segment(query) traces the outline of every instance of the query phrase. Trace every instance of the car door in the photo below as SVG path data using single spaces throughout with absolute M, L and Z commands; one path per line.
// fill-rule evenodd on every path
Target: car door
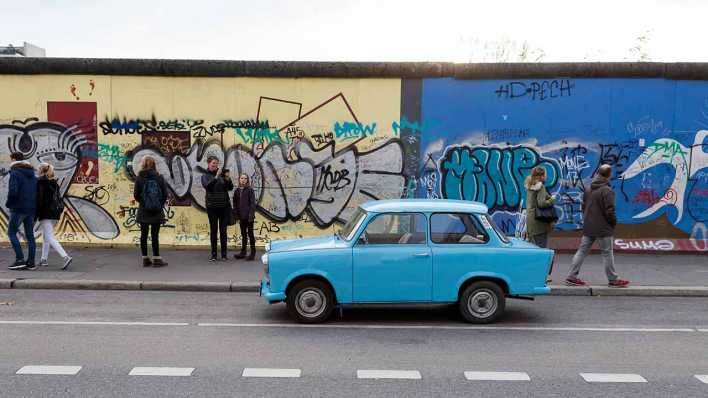
M 495 272 L 499 264 L 507 260 L 499 250 L 491 245 L 489 234 L 475 214 L 445 212 L 430 214 L 430 230 L 434 280 L 433 287 L 433 301 L 446 302 L 456 301 L 460 280 L 469 273 L 490 274 Z
M 427 219 L 422 213 L 382 213 L 371 219 L 360 236 L 353 248 L 353 302 L 363 303 L 390 302 L 424 302 L 432 300 L 432 266 L 431 251 L 427 243 Z

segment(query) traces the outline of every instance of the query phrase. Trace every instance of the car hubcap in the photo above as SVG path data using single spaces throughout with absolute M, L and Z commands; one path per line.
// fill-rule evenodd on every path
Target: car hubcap
M 319 316 L 324 312 L 326 305 L 326 299 L 324 294 L 320 289 L 314 288 L 309 288 L 300 292 L 297 297 L 297 310 L 303 317 L 312 318 Z
M 480 318 L 485 318 L 491 316 L 496 310 L 498 305 L 496 295 L 492 292 L 483 288 L 482 290 L 476 291 L 468 300 L 468 308 L 471 313 Z

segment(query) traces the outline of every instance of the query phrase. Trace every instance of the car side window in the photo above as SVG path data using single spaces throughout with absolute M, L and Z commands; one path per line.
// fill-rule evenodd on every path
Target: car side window
M 431 239 L 434 243 L 441 244 L 481 244 L 489 242 L 489 237 L 474 215 L 462 213 L 436 213 L 431 216 L 430 221 Z
M 370 221 L 360 238 L 360 243 L 371 245 L 384 244 L 424 244 L 426 241 L 426 220 L 424 215 L 413 213 L 390 213 L 377 215 L 374 219 Z

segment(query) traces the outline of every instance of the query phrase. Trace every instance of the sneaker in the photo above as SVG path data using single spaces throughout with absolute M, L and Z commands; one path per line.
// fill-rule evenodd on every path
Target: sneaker
M 44 259 L 41 259 L 39 263 L 40 268 L 41 267 L 45 267 L 48 266 L 48 260 Z
M 228 261 L 228 256 L 226 254 L 222 254 L 221 259 L 223 261 Z
M 578 278 L 570 277 L 569 277 L 565 280 L 565 284 L 571 286 L 583 286 L 587 285 L 587 283 Z
M 628 286 L 630 283 L 630 281 L 621 279 L 618 278 L 618 279 L 611 281 L 608 282 L 608 286 L 611 287 L 623 288 Z
M 242 253 L 234 254 L 234 258 L 237 259 L 244 259 L 246 257 L 246 253 L 244 252 L 240 252 Z
M 211 262 L 215 262 L 217 261 L 217 257 L 216 255 L 212 255 L 209 261 Z
M 8 269 L 11 270 L 22 270 L 26 268 L 27 266 L 26 262 L 23 260 L 16 260 L 12 265 L 8 266 Z
M 35 262 L 28 262 L 26 265 L 25 270 L 29 270 L 32 271 L 37 269 L 37 266 L 33 263 Z
M 164 261 L 160 258 L 155 258 L 153 261 L 153 267 L 163 267 L 168 265 L 168 263 Z
M 64 262 L 61 268 L 62 270 L 66 270 L 69 266 L 73 260 L 73 258 L 69 256 L 67 256 L 64 258 Z

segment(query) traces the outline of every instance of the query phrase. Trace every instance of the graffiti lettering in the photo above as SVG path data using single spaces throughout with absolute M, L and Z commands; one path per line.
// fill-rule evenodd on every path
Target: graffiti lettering
M 325 190 L 330 191 L 338 191 L 345 188 L 352 183 L 350 178 L 348 178 L 349 172 L 348 170 L 332 170 L 332 164 L 320 168 L 320 177 L 316 186 L 317 193 L 321 193 Z
M 369 136 L 374 134 L 375 129 L 377 124 L 373 123 L 369 125 L 358 123 L 345 122 L 341 124 L 337 121 L 334 125 L 334 131 L 337 138 L 350 139 Z
M 455 146 L 448 148 L 440 161 L 442 178 L 441 183 L 441 190 L 444 198 L 470 200 L 478 201 L 486 204 L 490 210 L 494 209 L 517 210 L 525 193 L 523 186 L 525 178 L 530 174 L 533 167 L 540 166 L 545 168 L 548 176 L 546 183 L 547 188 L 555 186 L 558 180 L 558 166 L 552 159 L 544 158 L 535 150 L 528 147 L 521 146 L 501 148 Z
M 120 171 L 126 163 L 128 159 L 123 153 L 120 147 L 116 145 L 102 144 L 98 144 L 98 158 L 111 164 L 114 166 L 114 172 L 116 173 Z
M 312 138 L 315 142 L 317 146 L 321 146 L 326 145 L 330 142 L 334 141 L 334 136 L 333 132 L 327 132 L 325 133 L 312 135 Z
M 575 84 L 569 79 L 557 80 L 534 82 L 529 83 L 516 81 L 500 85 L 498 89 L 494 92 L 498 98 L 509 99 L 514 99 L 528 96 L 532 100 L 538 100 L 543 101 L 547 99 L 568 97 L 572 95 Z
M 108 190 L 105 186 L 89 186 L 91 185 L 85 187 L 85 191 L 86 193 L 83 197 L 88 200 L 92 201 L 101 206 L 107 204 L 110 200 L 110 194 Z
M 674 243 L 669 240 L 651 240 L 619 239 L 615 239 L 614 244 L 618 249 L 623 250 L 631 250 L 672 251 L 674 248 Z

